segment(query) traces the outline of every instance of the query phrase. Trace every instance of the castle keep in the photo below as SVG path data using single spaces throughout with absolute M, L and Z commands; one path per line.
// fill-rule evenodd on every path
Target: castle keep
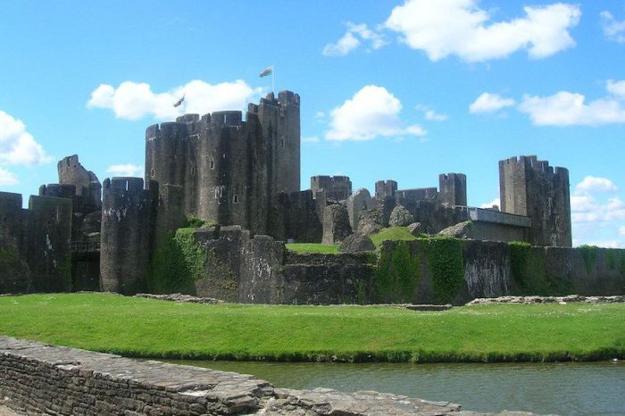
M 288 90 L 260 99 L 259 104 L 250 104 L 246 112 L 228 111 L 203 115 L 187 114 L 174 121 L 149 126 L 145 135 L 145 178 L 106 178 L 101 185 L 96 175 L 83 167 L 75 154 L 58 162 L 58 183 L 42 185 L 37 196 L 30 197 L 28 210 L 22 208 L 22 195 L 0 192 L 0 292 L 102 290 L 130 294 L 141 292 L 182 292 L 239 302 L 260 303 L 446 302 L 530 290 L 514 275 L 520 273 L 513 242 L 527 242 L 528 257 L 544 265 L 543 277 L 551 282 L 547 287 L 573 288 L 582 294 L 625 289 L 625 251 L 598 251 L 591 269 L 582 252 L 572 248 L 569 178 L 568 171 L 528 155 L 499 161 L 501 207 L 485 209 L 467 206 L 467 177 L 460 173 L 445 173 L 438 176 L 438 187 L 402 188 L 392 179 L 376 181 L 373 195 L 366 189 L 353 190 L 349 176 L 313 176 L 308 190 L 300 190 L 300 96 Z M 380 293 L 380 281 L 398 272 L 386 262 L 395 250 L 406 250 L 401 244 L 384 243 L 373 257 L 370 236 L 387 227 L 405 227 L 412 235 L 453 237 L 461 241 L 455 250 L 464 280 L 449 299 L 438 298 L 436 271 L 429 262 L 429 251 L 438 239 L 411 241 L 409 254 L 421 267 L 412 293 Z M 287 248 L 286 242 L 341 244 L 341 254 L 296 254 Z
M 269 231 L 269 214 L 272 209 L 272 203 L 280 193 L 290 193 L 300 191 L 300 99 L 297 94 L 287 91 L 279 94 L 277 99 L 271 93 L 257 105 L 250 104 L 244 121 L 240 111 L 217 112 L 200 117 L 194 113 L 180 117 L 174 122 L 150 126 L 146 131 L 146 148 L 145 177 L 147 181 L 182 186 L 184 195 L 184 213 L 212 223 L 227 225 L 238 224 L 260 235 Z

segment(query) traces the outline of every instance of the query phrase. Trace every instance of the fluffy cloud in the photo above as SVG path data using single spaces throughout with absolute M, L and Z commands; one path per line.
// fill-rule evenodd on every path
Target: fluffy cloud
M 494 206 L 501 208 L 500 199 L 501 198 L 495 198 L 489 202 L 485 203 L 480 205 L 480 208 L 491 208 Z
M 16 165 L 32 165 L 44 163 L 51 159 L 46 153 L 43 148 L 26 129 L 25 123 L 0 110 L 0 163 Z
M 500 95 L 486 92 L 483 92 L 469 107 L 469 111 L 474 114 L 485 113 L 489 113 L 496 112 L 504 108 L 514 106 L 516 102 L 514 99 L 501 97 Z
M 107 172 L 113 176 L 124 177 L 132 177 L 143 176 L 143 167 L 138 165 L 132 164 L 115 164 L 117 165 L 112 165 L 107 168 Z
M 625 220 L 625 203 L 615 193 L 619 190 L 615 183 L 609 179 L 600 177 L 588 176 L 576 185 L 574 194 L 571 197 L 571 202 L 572 220 L 574 224 L 593 223 L 603 223 L 615 221 Z M 600 199 L 598 195 L 604 193 L 609 193 L 607 199 Z
M 524 7 L 525 16 L 507 21 L 492 22 L 489 12 L 478 7 L 479 0 L 406 0 L 404 4 L 394 8 L 384 25 L 388 29 L 399 33 L 402 41 L 411 48 L 424 51 L 432 61 L 437 61 L 453 54 L 468 62 L 478 62 L 507 57 L 514 52 L 526 49 L 530 57 L 538 59 L 550 56 L 576 44 L 568 31 L 578 24 L 581 14 L 580 8 L 575 5 L 560 3 L 543 6 L 530 6 Z
M 576 125 L 591 126 L 620 123 L 625 123 L 625 81 L 609 81 L 605 84 L 608 96 L 587 102 L 583 94 L 564 91 L 560 91 L 553 95 L 544 97 L 526 95 L 519 107 L 519 111 L 528 114 L 534 125 L 547 126 L 572 126 Z
M 616 185 L 611 180 L 607 178 L 590 176 L 586 176 L 581 182 L 576 185 L 576 192 L 579 193 L 611 192 L 616 192 L 618 189 Z
M 620 21 L 615 18 L 609 11 L 603 11 L 600 15 L 604 34 L 608 39 L 620 43 L 625 43 L 625 20 Z
M 218 110 L 242 110 L 246 103 L 260 94 L 260 89 L 251 87 L 245 82 L 241 80 L 216 84 L 210 84 L 200 80 L 193 80 L 182 86 L 176 87 L 166 92 L 157 93 L 152 91 L 150 84 L 127 81 L 123 82 L 116 88 L 107 84 L 102 84 L 93 91 L 87 104 L 88 108 L 101 108 L 113 110 L 117 118 L 132 120 L 136 120 L 149 115 L 157 119 L 172 119 L 184 113 L 196 113 L 203 114 Z M 185 101 L 178 107 L 174 107 L 174 103 L 184 95 Z
M 371 140 L 378 137 L 424 136 L 427 132 L 418 125 L 405 126 L 399 118 L 399 114 L 402 108 L 401 101 L 383 87 L 372 85 L 367 85 L 357 92 L 352 98 L 347 100 L 340 106 L 331 111 L 330 129 L 326 134 L 326 139 L 339 141 L 352 140 L 358 141 Z
M 625 226 L 621 226 L 619 229 L 619 233 L 620 235 L 625 237 Z
M 0 167 L 0 185 L 3 186 L 10 186 L 19 183 L 17 176 L 11 172 L 7 170 Z
M 369 44 L 372 49 L 379 49 L 387 43 L 382 34 L 371 29 L 365 24 L 356 24 L 349 22 L 347 24 L 347 30 L 345 33 L 337 42 L 326 44 L 322 51 L 323 55 L 328 56 L 343 56 L 348 54 L 364 43 Z

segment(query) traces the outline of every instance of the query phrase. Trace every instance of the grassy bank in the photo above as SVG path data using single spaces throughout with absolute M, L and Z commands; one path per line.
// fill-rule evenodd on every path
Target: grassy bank
M 291 251 L 295 252 L 299 254 L 339 254 L 339 245 L 337 244 L 306 243 L 290 243 L 286 244 L 286 248 Z
M 579 304 L 557 305 L 486 305 L 457 308 L 444 312 L 416 312 L 390 307 L 217 305 L 183 304 L 105 294 L 50 294 L 9 297 L 0 297 L 0 334 L 103 352 L 112 352 L 132 357 L 303 361 L 312 360 L 449 362 L 454 361 L 533 361 L 588 360 L 625 358 L 625 305 L 591 305 Z

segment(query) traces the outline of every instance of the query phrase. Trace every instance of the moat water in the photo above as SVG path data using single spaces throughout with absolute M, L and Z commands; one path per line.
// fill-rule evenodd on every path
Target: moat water
M 576 415 L 625 415 L 625 362 L 521 364 L 342 364 L 234 362 L 212 361 L 171 361 L 177 363 L 250 374 L 269 381 L 279 387 L 310 389 L 317 387 L 326 387 L 348 392 L 362 390 L 371 390 L 393 393 L 430 400 L 450 401 L 462 404 L 464 409 L 478 411 L 490 412 L 506 410 L 529 411 L 541 414 Z

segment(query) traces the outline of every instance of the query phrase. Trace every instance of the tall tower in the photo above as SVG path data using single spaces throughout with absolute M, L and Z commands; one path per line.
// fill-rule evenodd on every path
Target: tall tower
M 452 206 L 467 206 L 466 175 L 458 173 L 439 174 L 439 195 L 440 201 L 444 204 Z
M 572 241 L 569 178 L 569 173 L 567 169 L 560 167 L 550 167 L 548 161 L 539 161 L 536 156 L 522 156 L 499 161 L 501 211 L 529 217 L 531 222 L 530 235 L 530 242 L 534 245 L 572 247 Z
M 262 233 L 266 231 L 270 209 L 279 192 L 294 192 L 300 190 L 300 97 L 289 91 L 282 91 L 276 99 L 272 93 L 261 100 L 259 105 L 249 104 L 245 120 L 241 111 L 223 111 L 205 115 L 187 114 L 173 122 L 150 126 L 146 131 L 146 180 L 155 181 L 162 185 L 177 185 L 183 188 L 185 214 L 223 225 L 241 225 L 256 233 Z
M 144 179 L 123 177 L 119 178 L 105 179 L 103 186 L 103 201 L 101 235 L 101 255 L 100 262 L 101 290 L 127 294 L 134 294 L 147 289 L 147 274 L 149 269 L 155 217 L 154 212 L 157 202 L 158 191 L 156 185 L 148 189 L 144 189 Z

